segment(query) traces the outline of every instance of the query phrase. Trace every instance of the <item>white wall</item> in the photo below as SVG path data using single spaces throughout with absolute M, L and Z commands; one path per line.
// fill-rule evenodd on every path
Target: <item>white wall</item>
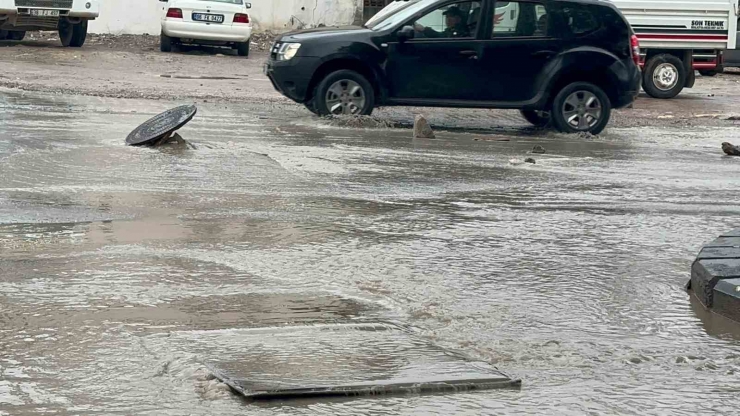
M 252 4 L 249 14 L 256 31 L 284 31 L 302 27 L 313 27 L 323 24 L 327 26 L 352 24 L 356 18 L 362 17 L 362 0 L 246 0 Z M 101 6 L 101 16 L 90 24 L 90 32 L 95 33 L 130 34 L 160 34 L 160 15 L 162 6 L 167 4 L 156 0 L 100 0 Z

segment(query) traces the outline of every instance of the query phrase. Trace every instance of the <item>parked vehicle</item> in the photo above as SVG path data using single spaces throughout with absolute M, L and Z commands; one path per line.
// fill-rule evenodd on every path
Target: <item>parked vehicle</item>
M 160 43 L 161 52 L 171 52 L 173 48 L 179 45 L 204 45 L 222 47 L 229 47 L 237 50 L 239 56 L 249 56 L 252 27 L 247 10 L 251 8 L 251 4 L 241 0 L 159 0 L 166 3 L 162 19 L 162 27 Z
M 24 39 L 27 31 L 58 31 L 62 45 L 66 47 L 81 47 L 85 43 L 88 27 L 88 21 L 93 20 L 99 16 L 99 0 L 78 1 L 68 0 L 0 0 L 0 40 L 8 40 L 19 41 Z
M 635 31 L 641 46 L 641 65 L 643 69 L 643 88 L 648 95 L 657 98 L 672 98 L 679 94 L 683 88 L 691 88 L 695 81 L 695 69 L 704 75 L 712 75 L 722 70 L 722 49 L 735 49 L 737 26 L 738 0 L 696 0 L 689 2 L 670 0 L 611 0 L 622 12 Z
M 729 49 L 723 52 L 723 68 L 728 67 L 740 67 L 740 49 L 736 49 L 740 44 L 740 17 L 738 20 L 738 31 L 735 32 L 735 36 L 736 40 L 735 49 Z M 711 74 L 705 74 L 708 75 L 713 75 Z M 722 72 L 721 70 L 717 72 Z
M 277 90 L 319 115 L 345 114 L 368 115 L 377 106 L 410 105 L 425 106 L 520 109 L 527 120 L 541 127 L 550 123 L 563 132 L 601 132 L 608 123 L 612 109 L 630 105 L 638 94 L 640 81 L 638 41 L 620 11 L 611 3 L 593 0 L 520 0 L 506 3 L 510 23 L 500 18 L 501 10 L 492 0 L 408 0 L 380 18 L 370 20 L 364 27 L 318 28 L 280 35 L 273 46 L 264 70 Z

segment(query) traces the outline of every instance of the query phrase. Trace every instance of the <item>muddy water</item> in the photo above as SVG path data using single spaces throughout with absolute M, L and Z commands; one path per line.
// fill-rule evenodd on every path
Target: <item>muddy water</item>
M 0 102 L 0 415 L 65 414 L 464 414 L 579 413 L 688 414 L 736 411 L 740 365 L 739 326 L 706 312 L 683 291 L 691 261 L 702 243 L 736 225 L 740 207 L 740 160 L 720 156 L 719 143 L 736 137 L 732 128 L 669 128 L 613 129 L 599 138 L 568 137 L 507 126 L 494 134 L 440 132 L 437 140 L 411 141 L 407 130 L 352 130 L 314 120 L 296 107 L 202 106 L 198 117 L 180 133 L 198 150 L 125 148 L 122 141 L 134 126 L 170 106 L 158 103 L 2 93 Z M 345 400 L 245 403 L 209 380 L 202 364 L 209 358 L 232 355 L 240 346 L 211 341 L 226 330 L 391 320 L 413 327 L 424 338 L 489 362 L 523 379 L 523 390 Z M 519 163 L 536 143 L 549 150 L 533 165 Z M 317 363 L 321 371 L 331 372 L 331 363 Z M 404 361 L 390 353 L 385 364 Z

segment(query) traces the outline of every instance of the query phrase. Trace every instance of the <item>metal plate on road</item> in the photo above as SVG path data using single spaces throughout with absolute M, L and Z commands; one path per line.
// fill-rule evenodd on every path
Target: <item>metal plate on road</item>
M 156 116 L 145 122 L 130 133 L 126 139 L 127 145 L 141 145 L 150 144 L 174 132 L 182 127 L 190 121 L 194 117 L 197 112 L 197 107 L 193 105 L 187 105 L 171 109 Z
M 370 396 L 382 394 L 433 393 L 506 388 L 520 388 L 521 382 L 500 372 L 490 364 L 474 360 L 451 351 L 440 348 L 391 323 L 368 322 L 355 324 L 336 324 L 236 330 L 220 333 L 212 333 L 209 342 L 219 346 L 220 351 L 233 351 L 205 362 L 214 376 L 248 399 L 284 399 L 329 396 Z

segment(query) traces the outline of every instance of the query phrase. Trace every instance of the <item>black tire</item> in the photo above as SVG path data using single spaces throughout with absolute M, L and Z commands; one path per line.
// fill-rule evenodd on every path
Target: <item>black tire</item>
M 26 34 L 26 31 L 9 31 L 7 35 L 7 39 L 10 40 L 17 41 L 21 41 L 25 38 Z
M 88 29 L 88 20 L 82 20 L 81 22 L 72 26 L 72 38 L 69 46 L 78 48 L 83 46 L 86 40 L 87 33 Z
M 550 114 L 553 124 L 562 133 L 579 133 L 584 132 L 596 135 L 602 132 L 607 125 L 611 114 L 611 102 L 603 90 L 594 84 L 582 82 L 577 82 L 568 85 L 555 96 Z M 598 117 L 593 117 L 598 107 Z M 574 101 L 580 105 L 573 105 Z M 593 97 L 598 101 L 592 101 Z
M 699 71 L 700 75 L 708 77 L 712 77 L 716 76 L 719 72 L 715 70 L 701 70 Z
M 173 49 L 172 38 L 162 33 L 160 36 L 160 51 L 163 52 L 167 53 L 172 52 Z
M 654 98 L 668 99 L 677 96 L 682 90 L 686 84 L 687 74 L 683 63 L 678 57 L 668 54 L 660 54 L 654 56 L 647 61 L 644 68 L 642 85 L 645 92 L 650 96 Z
M 73 31 L 72 24 L 71 24 L 65 20 L 60 20 L 58 28 L 59 37 L 63 47 L 69 47 L 72 41 Z
M 321 80 L 315 89 L 313 98 L 314 106 L 318 115 L 322 116 L 346 114 L 359 115 L 370 115 L 374 109 L 375 103 L 375 95 L 373 87 L 369 81 L 362 75 L 352 70 L 340 70 L 329 74 Z M 342 112 L 333 111 L 329 107 L 327 96 L 330 89 L 335 87 L 348 93 L 348 97 L 340 97 L 336 104 Z M 350 89 L 354 90 L 354 86 L 349 85 L 352 83 L 360 87 L 363 100 L 363 104 L 358 106 L 359 96 L 356 91 L 351 92 Z
M 313 98 L 311 101 L 304 103 L 304 106 L 311 112 L 316 115 L 319 115 L 318 111 L 316 109 Z
M 548 112 L 531 110 L 520 110 L 522 117 L 527 121 L 533 125 L 537 127 L 545 127 L 550 124 L 551 120 L 550 114 Z
M 239 56 L 247 57 L 249 56 L 250 46 L 250 42 L 249 40 L 246 42 L 242 43 L 238 43 L 236 48 Z

